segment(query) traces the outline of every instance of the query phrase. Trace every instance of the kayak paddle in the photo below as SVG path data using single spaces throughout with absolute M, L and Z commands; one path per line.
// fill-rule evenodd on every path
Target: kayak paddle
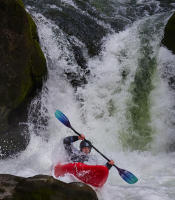
M 120 168 L 115 165 L 113 165 L 118 171 L 119 174 L 127 183 L 132 184 L 136 183 L 138 180 L 138 178 L 130 172 L 126 170 Z M 71 125 L 68 119 L 61 111 L 57 110 L 56 110 L 55 114 L 56 118 L 66 126 L 74 131 L 77 135 L 81 136 L 81 134 L 76 131 Z M 110 159 L 108 158 L 103 154 L 95 147 L 91 144 L 92 148 L 93 148 L 102 156 L 108 161 L 110 161 Z M 84 139 L 86 142 L 90 142 L 88 140 Z

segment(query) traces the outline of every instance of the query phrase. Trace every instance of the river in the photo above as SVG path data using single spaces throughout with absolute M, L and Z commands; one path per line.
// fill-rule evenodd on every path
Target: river
M 26 150 L 14 158 L 0 161 L 1 173 L 8 173 L 26 177 L 38 174 L 52 174 L 51 170 L 53 165 L 60 161 L 66 161 L 62 140 L 65 136 L 72 135 L 72 131 L 61 124 L 54 116 L 56 109 L 61 110 L 69 119 L 73 127 L 78 131 L 85 134 L 86 138 L 93 142 L 93 145 L 114 161 L 116 165 L 131 172 L 137 176 L 139 180 L 135 185 L 128 185 L 119 175 L 115 168 L 111 168 L 108 180 L 102 189 L 95 189 L 100 200 L 175 200 L 175 123 L 175 91 L 169 81 L 169 77 L 175 73 L 175 55 L 160 44 L 167 21 L 175 9 L 175 4 L 171 1 L 135 0 L 85 0 L 25 0 L 25 7 L 37 24 L 41 46 L 47 60 L 48 70 L 48 78 L 43 87 L 42 91 L 33 101 L 29 109 L 28 118 L 28 127 L 31 140 Z M 98 164 L 105 164 L 105 160 L 92 149 L 92 154 L 96 155 Z M 70 177 L 60 179 L 67 182 L 72 181 Z

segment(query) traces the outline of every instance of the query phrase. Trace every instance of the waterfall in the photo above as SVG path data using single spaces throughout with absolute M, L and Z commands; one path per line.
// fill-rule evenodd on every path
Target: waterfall
M 174 8 L 174 4 L 148 0 L 127 0 L 123 1 L 105 0 L 100 1 L 56 0 L 42 0 L 38 1 L 30 0 L 24 0 L 26 8 L 37 24 L 41 46 L 47 60 L 48 72 L 48 79 L 45 83 L 41 92 L 33 101 L 30 107 L 28 117 L 28 124 L 30 135 L 30 142 L 26 150 L 15 158 L 1 161 L 1 173 L 9 173 L 22 176 L 30 176 L 41 173 L 51 175 L 52 166 L 59 161 L 66 161 L 62 140 L 66 136 L 74 134 L 59 122 L 54 115 L 57 108 L 67 115 L 72 125 L 76 130 L 85 134 L 86 138 L 93 142 L 95 146 L 110 158 L 114 160 L 116 165 L 133 172 L 139 179 L 138 183 L 134 185 L 127 185 L 120 177 L 115 169 L 111 169 L 108 181 L 103 188 L 96 191 L 100 200 L 116 199 L 171 200 L 175 197 L 174 189 L 175 185 L 174 152 L 175 143 L 174 126 L 175 112 L 174 91 L 168 84 L 168 73 L 174 73 L 175 57 L 171 52 L 161 45 L 164 28 Z M 103 164 L 107 162 L 95 152 L 91 152 L 96 156 L 98 164 Z M 71 178 L 67 177 L 62 180 L 69 182 Z M 76 33 L 76 27 L 80 28 Z

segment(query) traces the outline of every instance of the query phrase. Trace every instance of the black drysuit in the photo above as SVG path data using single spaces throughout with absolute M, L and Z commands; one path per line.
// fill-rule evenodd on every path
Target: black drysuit
M 68 154 L 71 161 L 75 162 L 79 162 L 84 163 L 84 162 L 89 160 L 89 155 L 84 153 L 79 150 L 76 149 L 72 144 L 73 142 L 78 141 L 78 136 L 69 136 L 65 138 L 64 137 L 63 143 L 66 150 Z M 113 166 L 111 165 L 107 162 L 105 166 L 109 169 Z

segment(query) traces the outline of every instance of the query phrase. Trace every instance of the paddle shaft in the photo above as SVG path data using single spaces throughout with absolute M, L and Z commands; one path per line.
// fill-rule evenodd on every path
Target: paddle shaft
M 138 180 L 138 178 L 130 172 L 126 170 L 124 170 L 120 168 L 115 165 L 112 165 L 118 170 L 120 177 L 121 175 L 122 179 L 126 181 L 127 183 L 132 184 L 136 183 Z M 57 110 L 56 109 L 55 115 L 58 120 L 66 126 L 71 129 L 79 136 L 81 136 L 80 132 L 79 134 L 75 129 L 74 130 L 70 123 L 68 119 L 61 111 Z M 109 159 L 96 148 L 91 144 L 91 147 L 95 150 L 108 161 L 110 161 Z M 88 140 L 84 139 L 86 142 L 90 142 Z
M 110 159 L 108 158 L 95 147 L 91 144 L 92 148 L 97 151 L 100 155 L 108 161 L 110 161 Z M 70 128 L 79 136 L 81 136 L 80 132 L 79 134 L 72 126 Z M 119 169 L 116 165 L 113 165 L 118 171 Z M 88 142 L 88 140 L 84 139 L 84 141 Z

